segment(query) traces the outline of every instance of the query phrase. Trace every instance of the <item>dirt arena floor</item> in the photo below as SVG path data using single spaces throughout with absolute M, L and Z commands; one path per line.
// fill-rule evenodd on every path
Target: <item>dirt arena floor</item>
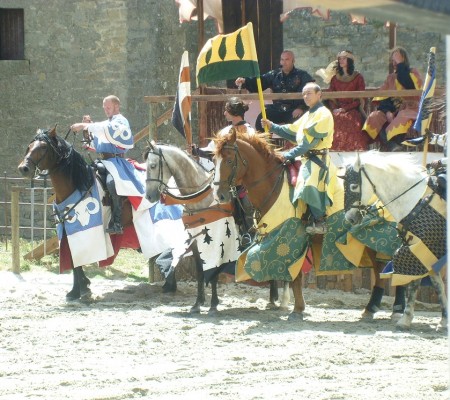
M 449 344 L 447 334 L 434 331 L 441 314 L 435 305 L 419 304 L 411 332 L 397 332 L 389 318 L 393 298 L 385 297 L 382 310 L 373 322 L 359 321 L 360 314 L 369 297 L 367 290 L 357 294 L 335 291 L 305 290 L 307 308 L 304 322 L 287 321 L 287 312 L 267 309 L 268 289 L 231 283 L 219 285 L 220 313 L 214 317 L 208 316 L 206 306 L 200 315 L 191 316 L 188 312 L 195 299 L 196 286 L 194 282 L 182 282 L 176 295 L 161 294 L 161 283 L 151 284 L 100 278 L 92 279 L 93 298 L 89 303 L 65 303 L 65 293 L 70 290 L 72 277 L 43 271 L 31 271 L 17 275 L 0 270 L 0 399 L 110 400 L 129 399 L 300 399 L 386 400 L 390 399 L 433 400 L 449 399 Z

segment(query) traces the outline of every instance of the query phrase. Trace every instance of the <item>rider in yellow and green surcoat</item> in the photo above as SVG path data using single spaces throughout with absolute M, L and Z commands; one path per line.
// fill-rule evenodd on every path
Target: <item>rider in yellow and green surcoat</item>
M 325 227 L 324 220 L 327 208 L 333 204 L 333 196 L 337 179 L 336 168 L 331 161 L 328 151 L 332 145 L 334 129 L 334 121 L 331 112 L 321 103 L 321 87 L 314 83 L 307 83 L 302 92 L 305 103 L 309 106 L 309 110 L 298 120 L 292 124 L 282 125 L 275 124 L 268 120 L 263 120 L 263 124 L 268 126 L 271 132 L 298 145 L 283 154 L 286 160 L 293 161 L 299 156 L 302 163 L 293 196 L 292 202 L 299 201 L 299 207 L 304 213 L 307 205 L 314 220 L 313 225 L 307 228 L 307 233 L 325 233 Z

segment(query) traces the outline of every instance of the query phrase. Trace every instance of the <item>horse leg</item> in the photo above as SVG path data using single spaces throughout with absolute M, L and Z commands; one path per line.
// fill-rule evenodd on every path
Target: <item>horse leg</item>
M 283 284 L 283 291 L 280 304 L 280 310 L 284 311 L 288 310 L 288 308 L 290 300 L 290 288 L 289 281 L 284 281 Z
M 165 279 L 165 282 L 162 287 L 162 292 L 165 293 L 175 293 L 177 289 L 177 284 L 175 274 L 175 269 L 171 269 Z
M 269 282 L 270 286 L 269 293 L 269 301 L 268 308 L 272 309 L 276 307 L 276 304 L 275 304 L 279 297 L 278 292 L 278 288 L 277 281 L 273 280 L 270 280 Z
M 80 297 L 80 290 L 78 276 L 79 267 L 77 268 L 72 268 L 73 280 L 73 286 L 71 290 L 66 294 L 66 301 L 74 301 L 79 299 Z
M 404 313 L 396 325 L 396 329 L 401 330 L 409 330 L 414 316 L 414 310 L 417 293 L 420 285 L 421 279 L 416 280 L 411 282 L 408 286 L 408 290 L 407 301 Z
M 84 299 L 89 298 L 92 294 L 92 293 L 89 287 L 90 287 L 91 282 L 90 281 L 85 274 L 82 267 L 81 266 L 74 269 L 79 269 L 78 276 L 80 291 L 80 299 Z
M 303 295 L 302 286 L 302 273 L 301 271 L 292 283 L 292 287 L 294 298 L 294 310 L 289 314 L 288 321 L 294 321 L 303 320 L 303 312 L 305 309 L 305 303 Z
M 397 322 L 402 316 L 404 312 L 406 305 L 405 298 L 406 292 L 406 288 L 404 285 L 400 286 L 400 285 L 395 287 L 395 297 L 393 306 L 393 310 L 391 316 L 391 320 Z
M 218 282 L 218 274 L 216 274 L 211 281 L 211 289 L 212 291 L 211 304 L 210 308 L 208 312 L 208 315 L 216 315 L 218 311 L 217 308 L 219 301 L 217 290 Z
M 196 313 L 200 313 L 200 306 L 204 305 L 205 299 L 205 291 L 204 286 L 205 286 L 203 269 L 203 265 L 201 261 L 196 242 L 192 246 L 191 250 L 192 250 L 194 258 L 196 262 L 197 287 L 197 296 L 195 304 L 191 308 L 189 312 L 193 314 Z
M 86 276 L 81 266 L 73 268 L 73 287 L 71 291 L 66 294 L 66 301 L 72 301 L 80 299 L 85 299 L 91 296 L 92 293 L 89 287 L 91 282 Z
M 149 258 L 149 266 L 152 260 L 159 268 L 161 275 L 165 276 L 165 282 L 162 287 L 162 293 L 175 293 L 177 289 L 177 286 L 175 274 L 175 269 L 176 268 L 172 267 L 173 259 L 172 248 L 164 251 L 155 258 Z M 149 267 L 153 269 L 153 266 Z
M 380 310 L 381 305 L 381 301 L 384 294 L 384 287 L 374 286 L 372 290 L 371 296 L 368 303 L 365 308 L 362 315 L 362 319 L 371 320 L 372 320 L 376 312 Z
M 375 313 L 380 310 L 382 298 L 384 294 L 385 286 L 385 282 L 380 276 L 383 267 L 380 263 L 376 261 L 376 256 L 374 251 L 369 248 L 367 253 L 371 260 L 374 269 L 375 279 L 375 284 L 372 290 L 370 299 L 363 312 L 360 319 L 367 320 L 373 320 Z
M 448 306 L 447 297 L 445 291 L 445 285 L 440 274 L 439 273 L 435 275 L 430 275 L 430 279 L 437 293 L 442 312 L 442 316 L 440 321 L 436 329 L 438 331 L 448 331 L 448 312 L 447 308 Z

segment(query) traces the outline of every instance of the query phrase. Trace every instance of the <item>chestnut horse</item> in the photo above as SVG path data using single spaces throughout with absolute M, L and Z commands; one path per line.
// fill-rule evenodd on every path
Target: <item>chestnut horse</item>
M 280 156 L 267 141 L 267 136 L 263 134 L 250 136 L 232 131 L 223 138 L 216 139 L 216 151 L 215 194 L 219 201 L 228 202 L 233 195 L 235 186 L 239 184 L 247 188 L 249 198 L 256 210 L 256 218 L 260 221 L 258 227 L 263 235 L 276 226 L 268 227 L 264 217 L 270 214 L 279 215 L 285 213 L 287 220 L 293 217 L 297 218 L 300 211 L 290 203 L 288 194 L 283 187 L 284 166 Z M 302 319 L 305 306 L 302 289 L 302 272 L 297 270 L 297 275 L 292 277 L 292 287 L 295 301 L 293 310 L 288 319 Z M 372 297 L 363 314 L 363 318 L 372 318 L 374 313 L 378 310 L 381 300 L 382 293 L 372 293 Z M 310 238 L 302 227 L 298 227 L 295 235 L 304 237 L 301 251 L 305 252 L 305 250 L 315 238 Z M 372 267 L 382 270 L 375 259 L 375 252 L 365 244 L 365 255 L 370 257 Z M 404 291 L 401 287 L 396 294 L 396 304 L 404 303 Z M 337 201 L 336 208 L 333 212 L 343 217 L 343 194 L 342 201 Z M 376 272 L 375 288 L 384 288 L 384 282 Z M 281 197 L 286 197 L 282 207 L 278 205 Z M 392 318 L 398 318 L 397 311 Z M 347 264 L 352 264 L 346 260 Z

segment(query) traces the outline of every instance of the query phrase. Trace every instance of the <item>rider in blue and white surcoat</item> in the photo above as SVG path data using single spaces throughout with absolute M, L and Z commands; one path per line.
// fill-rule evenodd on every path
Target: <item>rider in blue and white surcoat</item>
M 128 120 L 120 113 L 120 100 L 115 96 L 107 96 L 103 101 L 103 108 L 108 119 L 104 121 L 93 123 L 89 115 L 83 118 L 83 122 L 72 125 L 72 130 L 76 132 L 82 130 L 88 133 L 92 139 L 94 150 L 102 157 L 102 163 L 105 167 L 107 171 L 107 177 L 106 181 L 108 190 L 110 194 L 112 202 L 112 216 L 106 232 L 112 234 L 120 234 L 124 231 L 121 223 L 122 209 L 122 201 L 121 196 L 132 196 L 145 197 L 145 189 L 142 178 L 139 176 L 140 172 L 135 169 L 133 165 L 124 158 L 125 153 L 134 146 L 133 136 L 131 130 Z

